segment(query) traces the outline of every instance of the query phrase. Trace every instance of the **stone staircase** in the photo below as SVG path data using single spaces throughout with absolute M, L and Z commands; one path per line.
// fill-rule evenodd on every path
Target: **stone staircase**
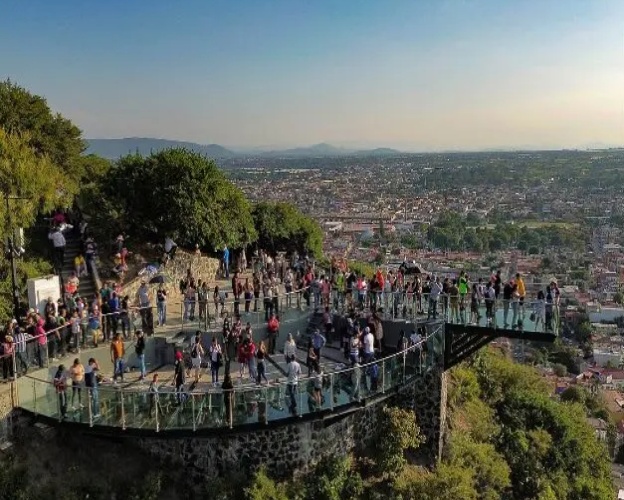
M 64 260 L 61 274 L 64 284 L 74 269 L 74 258 L 81 252 L 82 246 L 82 242 L 79 235 L 72 231 L 65 234 L 66 243 Z M 78 291 L 80 296 L 88 298 L 92 297 L 97 291 L 94 279 L 90 274 L 90 276 L 80 278 L 79 288 Z

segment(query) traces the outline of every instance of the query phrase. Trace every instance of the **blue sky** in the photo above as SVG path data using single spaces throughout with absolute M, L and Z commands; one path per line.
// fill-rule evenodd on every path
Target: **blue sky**
M 158 137 L 237 146 L 289 146 L 328 142 L 340 145 L 397 147 L 414 150 L 473 149 L 500 147 L 577 147 L 595 143 L 624 144 L 624 1 L 620 0 L 191 0 L 109 0 L 100 2 L 79 0 L 3 0 L 0 23 L 0 78 L 9 77 L 46 98 L 54 109 L 73 119 L 89 137 Z

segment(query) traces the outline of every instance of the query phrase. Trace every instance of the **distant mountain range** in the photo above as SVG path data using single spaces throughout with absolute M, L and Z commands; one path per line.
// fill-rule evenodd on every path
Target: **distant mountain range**
M 141 138 L 124 138 L 120 139 L 87 139 L 88 146 L 86 154 L 96 154 L 105 158 L 114 159 L 137 152 L 143 156 L 169 148 L 181 147 L 186 148 L 215 159 L 230 158 L 236 156 L 235 153 L 217 144 L 200 145 L 195 143 L 163 139 Z
M 307 147 L 300 147 L 291 149 L 268 151 L 234 151 L 216 144 L 205 145 L 189 142 L 162 139 L 146 138 L 124 138 L 120 139 L 87 139 L 88 147 L 87 154 L 96 154 L 105 158 L 114 159 L 136 152 L 142 155 L 147 155 L 151 153 L 174 147 L 183 147 L 215 159 L 228 159 L 228 158 L 249 156 L 281 158 L 299 158 L 353 156 L 394 156 L 402 154 L 399 150 L 387 148 L 379 148 L 367 150 L 359 150 L 340 148 L 324 143 L 314 145 Z

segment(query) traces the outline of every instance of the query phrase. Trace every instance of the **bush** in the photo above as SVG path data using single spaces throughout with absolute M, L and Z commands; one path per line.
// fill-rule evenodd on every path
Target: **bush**
M 553 365 L 553 370 L 556 376 L 560 377 L 564 377 L 567 375 L 568 371 L 566 366 L 562 364 L 557 364 Z
M 376 446 L 378 467 L 382 474 L 391 477 L 399 474 L 407 462 L 405 458 L 405 451 L 417 449 L 424 441 L 412 410 L 408 410 L 394 407 L 384 407 L 382 410 L 381 421 L 379 425 L 379 433 Z
M 245 489 L 245 495 L 248 500 L 289 500 L 284 487 L 268 477 L 264 469 L 261 469 L 253 475 L 253 479 L 249 487 Z
M 332 500 L 355 499 L 359 498 L 364 490 L 364 485 L 361 477 L 357 471 L 352 470 L 352 462 L 350 458 L 329 457 L 322 460 L 318 463 L 315 469 L 306 479 L 304 496 L 306 500 Z

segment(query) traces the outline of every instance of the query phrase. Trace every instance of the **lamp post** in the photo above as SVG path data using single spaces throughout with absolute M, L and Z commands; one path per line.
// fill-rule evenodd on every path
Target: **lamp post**
M 14 234 L 11 218 L 11 214 L 9 200 L 12 199 L 24 199 L 26 198 L 12 197 L 7 193 L 5 193 L 5 199 L 7 214 L 8 230 L 9 234 L 7 238 L 7 251 L 11 267 L 12 289 L 13 310 L 14 318 L 19 321 L 20 313 L 20 292 L 18 282 L 16 259 L 15 261 L 16 254 L 20 253 L 19 249 L 15 247 Z

